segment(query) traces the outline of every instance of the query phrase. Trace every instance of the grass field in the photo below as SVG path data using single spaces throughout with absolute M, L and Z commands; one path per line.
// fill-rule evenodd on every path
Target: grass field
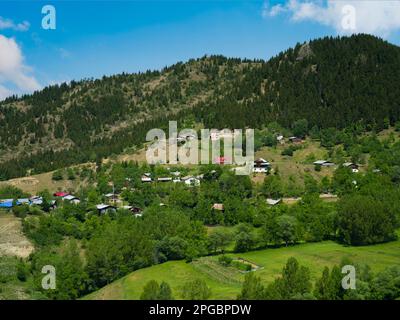
M 15 256 L 19 257 L 24 258 L 28 257 L 30 253 L 32 253 L 34 249 L 33 245 L 25 236 L 22 231 L 21 219 L 16 217 L 12 214 L 8 212 L 0 210 L 0 256 Z
M 51 192 L 62 191 L 77 191 L 80 187 L 88 185 L 86 181 L 82 181 L 78 175 L 75 180 L 70 180 L 66 179 L 55 181 L 52 179 L 53 171 L 52 172 L 48 172 L 29 176 L 25 177 L 17 178 L 5 181 L 0 181 L 0 187 L 8 185 L 11 185 L 20 189 L 23 191 L 32 195 L 37 195 L 39 192 L 47 189 Z M 91 168 L 93 171 L 96 165 L 92 163 L 87 163 L 71 167 L 86 167 Z
M 183 261 L 172 261 L 136 271 L 89 295 L 84 299 L 139 299 L 144 285 L 150 280 L 165 281 L 169 283 L 173 291 L 175 298 L 180 298 L 180 290 L 185 282 L 197 278 L 204 279 L 212 291 L 211 299 L 235 299 L 241 288 L 240 282 L 243 281 L 244 275 L 237 270 L 220 266 L 216 261 L 217 257 L 207 257 L 188 264 Z M 265 283 L 272 281 L 281 271 L 288 258 L 294 256 L 301 264 L 310 268 L 313 282 L 322 272 L 323 267 L 338 264 L 346 256 L 356 263 L 369 264 L 374 272 L 380 271 L 389 266 L 400 264 L 400 241 L 364 247 L 346 247 L 331 241 L 303 244 L 286 248 L 268 249 L 239 254 L 228 254 L 235 258 L 239 257 L 252 261 L 263 268 L 254 272 L 261 277 Z

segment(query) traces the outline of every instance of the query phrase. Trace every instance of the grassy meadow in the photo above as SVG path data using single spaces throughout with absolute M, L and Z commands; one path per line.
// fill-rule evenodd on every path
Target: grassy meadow
M 346 257 L 357 263 L 364 264 L 369 264 L 373 272 L 378 272 L 389 266 L 400 264 L 400 240 L 371 246 L 357 247 L 344 246 L 331 241 L 327 241 L 316 243 L 309 243 L 273 249 L 267 249 L 239 254 L 227 254 L 234 258 L 240 257 L 255 263 L 262 268 L 254 272 L 266 283 L 272 281 L 281 271 L 288 258 L 294 256 L 301 264 L 310 268 L 312 280 L 315 281 L 321 274 L 324 267 L 339 264 L 342 259 Z M 139 299 L 145 284 L 150 280 L 165 281 L 170 284 L 175 298 L 180 298 L 180 291 L 185 282 L 198 278 L 204 279 L 212 291 L 211 299 L 235 299 L 241 288 L 244 274 L 231 267 L 223 267 L 217 263 L 217 257 L 205 257 L 191 263 L 187 263 L 183 261 L 171 261 L 136 271 L 85 297 L 85 299 Z

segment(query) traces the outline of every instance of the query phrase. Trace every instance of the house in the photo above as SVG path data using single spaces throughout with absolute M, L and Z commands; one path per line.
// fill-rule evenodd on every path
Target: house
M 343 167 L 349 168 L 351 169 L 353 173 L 355 173 L 359 172 L 359 166 L 357 164 L 350 162 L 345 162 L 344 164 L 343 162 Z
M 265 173 L 269 171 L 270 167 L 270 163 L 264 159 L 263 158 L 259 158 L 254 161 L 253 170 L 253 172 L 258 172 Z
M 39 196 L 33 196 L 35 197 L 31 197 L 30 200 L 31 204 L 34 205 L 39 205 L 43 204 L 43 198 Z
M 200 179 L 197 178 L 192 176 L 186 176 L 181 179 L 186 185 L 191 186 L 199 186 L 200 184 Z
M 332 166 L 336 165 L 332 162 L 325 160 L 318 160 L 313 163 L 315 165 L 324 166 L 329 167 L 327 166 Z
M 295 136 L 292 136 L 287 139 L 292 143 L 298 144 L 303 142 L 304 141 L 300 138 Z
M 137 213 L 139 213 L 143 211 L 141 208 L 134 206 L 129 210 L 132 212 L 136 214 Z
M 114 212 L 116 211 L 116 207 L 110 205 L 104 204 L 98 204 L 100 205 L 96 205 L 96 209 L 98 210 L 99 214 L 103 214 L 109 212 L 109 211 Z
M 123 206 L 123 209 L 128 210 L 136 216 L 134 217 L 141 216 L 142 216 L 142 213 L 140 212 L 144 211 L 140 208 L 135 206 L 130 206 L 127 205 Z
M 319 197 L 319 198 L 327 200 L 331 200 L 339 198 L 338 197 L 337 195 L 330 193 L 322 193 L 324 194 L 320 194 Z
M 274 199 L 268 198 L 266 201 L 268 205 L 273 206 L 277 205 L 277 204 L 281 203 L 282 199 Z
M 159 182 L 168 182 L 172 181 L 172 178 L 170 177 L 160 177 L 156 180 Z
M 224 209 L 224 205 L 221 203 L 214 203 L 212 207 L 213 210 L 222 211 L 223 213 Z
M 106 196 L 104 197 L 106 197 L 108 202 L 114 203 L 114 204 L 118 202 L 121 202 L 119 194 L 112 193 L 108 193 L 104 195 Z
M 143 183 L 152 182 L 152 178 L 148 176 L 144 175 L 141 177 L 141 180 Z
M 68 195 L 61 198 L 63 199 L 61 200 L 66 201 L 64 200 L 71 202 L 69 203 L 78 204 L 80 203 L 80 199 L 79 198 L 72 195 Z
M 29 205 L 30 203 L 30 199 L 26 198 L 21 198 L 23 199 L 17 199 L 16 204 L 19 205 L 25 204 Z
M 2 199 L 4 200 L 0 200 L 0 208 L 11 208 L 13 207 L 13 203 L 14 199 Z
M 53 195 L 57 197 L 64 197 L 68 195 L 68 193 L 64 192 L 55 192 Z

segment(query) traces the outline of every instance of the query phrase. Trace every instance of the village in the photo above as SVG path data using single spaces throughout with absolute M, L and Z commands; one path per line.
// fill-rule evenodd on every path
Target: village
M 183 184 L 187 187 L 199 187 L 205 174 L 182 176 L 182 172 L 168 168 L 169 175 L 155 177 L 151 172 L 147 172 L 143 173 L 140 179 L 142 184 L 165 183 Z M 104 202 L 96 204 L 96 209 L 100 215 L 109 212 L 114 212 L 118 209 L 122 209 L 130 211 L 136 217 L 141 217 L 144 209 L 137 206 L 128 205 L 121 197 L 122 194 L 115 192 L 113 185 L 113 192 L 107 193 L 102 195 Z M 0 209 L 11 209 L 16 206 L 26 205 L 31 206 L 39 206 L 43 204 L 43 197 L 34 195 L 29 198 L 7 199 L 0 199 Z M 53 198 L 49 202 L 49 210 L 55 209 L 59 203 L 67 203 L 76 205 L 80 205 L 81 199 L 74 194 L 64 191 L 57 191 L 52 194 Z M 263 158 L 260 157 L 254 160 L 252 171 L 254 176 L 258 175 L 262 175 L 266 176 L 274 172 L 274 170 L 271 163 Z M 289 204 L 299 201 L 301 197 L 288 197 L 284 198 L 267 198 L 266 203 L 272 207 L 281 203 L 285 203 Z M 317 160 L 312 163 L 317 168 L 326 167 L 331 168 L 337 165 L 329 160 Z M 341 166 L 348 168 L 354 173 L 359 173 L 359 165 L 351 162 L 344 162 Z M 227 157 L 222 156 L 214 159 L 214 163 L 222 166 L 231 163 Z M 338 196 L 328 193 L 322 193 L 319 198 L 327 200 L 336 200 Z M 298 145 L 303 143 L 302 138 L 293 137 L 289 137 L 288 141 L 292 144 Z M 224 204 L 220 203 L 214 203 L 210 209 L 223 212 L 224 210 Z M 282 135 L 278 135 L 277 140 L 281 145 L 285 143 Z M 229 170 L 234 171 L 238 169 L 233 167 Z M 215 173 L 215 170 L 211 170 L 211 175 Z M 160 202 L 160 206 L 166 205 Z M 122 191 L 126 189 L 125 186 Z

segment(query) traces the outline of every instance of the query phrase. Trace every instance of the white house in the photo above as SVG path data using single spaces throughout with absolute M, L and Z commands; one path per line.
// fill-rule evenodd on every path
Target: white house
M 329 167 L 327 166 L 332 166 L 336 165 L 332 162 L 325 160 L 318 160 L 316 161 L 312 164 L 317 165 Z
M 259 158 L 254 161 L 253 170 L 253 172 L 260 173 L 265 173 L 269 171 L 271 165 L 269 162 L 262 158 Z
M 144 175 L 141 177 L 141 180 L 143 183 L 152 182 L 152 178 L 148 176 Z
M 30 198 L 32 206 L 33 205 L 39 205 L 43 204 L 43 198 L 39 196 L 35 196 Z
M 160 177 L 156 180 L 159 182 L 168 182 L 172 181 L 172 178 L 170 177 Z
M 186 185 L 191 186 L 199 186 L 200 184 L 200 179 L 192 176 L 186 176 L 181 179 Z
M 274 199 L 268 198 L 266 201 L 268 205 L 274 206 L 278 204 L 283 200 L 281 199 Z
M 67 195 L 63 197 L 62 200 L 64 201 L 66 200 L 74 204 L 78 204 L 80 203 L 80 199 L 72 195 Z
M 358 173 L 359 171 L 359 166 L 357 164 L 350 162 L 345 162 L 344 164 L 343 162 L 343 167 L 349 168 L 351 169 L 353 173 Z
M 96 209 L 98 210 L 100 214 L 103 214 L 109 211 L 114 211 L 115 213 L 116 208 L 113 206 L 105 204 L 98 204 L 100 205 L 96 205 Z

